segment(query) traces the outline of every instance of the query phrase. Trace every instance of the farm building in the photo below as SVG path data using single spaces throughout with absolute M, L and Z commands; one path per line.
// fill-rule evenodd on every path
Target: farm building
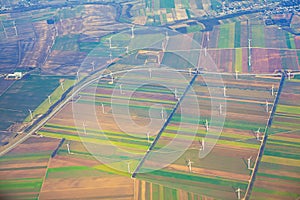
M 8 74 L 5 79 L 8 80 L 18 80 L 22 78 L 23 77 L 23 73 L 21 72 L 15 72 L 12 74 Z

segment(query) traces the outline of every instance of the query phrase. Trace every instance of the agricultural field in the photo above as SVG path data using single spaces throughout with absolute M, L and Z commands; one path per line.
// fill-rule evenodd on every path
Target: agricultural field
M 248 23 L 244 21 L 245 22 L 240 22 L 223 24 L 214 27 L 213 31 L 200 33 L 192 33 L 194 40 L 204 47 L 207 47 L 207 51 L 216 64 L 219 71 L 222 72 L 235 72 L 236 70 L 241 73 L 272 73 L 278 69 L 282 69 L 299 70 L 300 50 L 299 51 L 300 43 L 300 38 L 285 31 L 274 27 L 269 27 L 262 24 L 249 21 Z M 248 41 L 249 36 L 251 40 L 251 67 L 248 66 L 248 54 L 249 56 Z
M 156 200 L 161 199 L 171 199 L 169 200 L 176 199 L 202 199 L 203 195 L 197 195 L 197 194 L 185 191 L 186 190 L 175 189 L 171 187 L 167 187 L 161 184 L 157 184 L 152 182 L 148 182 L 143 180 L 136 179 L 135 182 L 134 189 L 135 187 L 134 199 Z
M 45 178 L 46 173 L 52 152 L 56 149 L 60 141 L 60 140 L 51 138 L 41 137 L 30 137 L 30 138 L 5 155 L 0 158 L 0 178 L 1 176 L 0 185 L 0 199 L 38 199 L 39 193 Z
M 101 37 L 116 31 L 120 31 L 129 27 L 129 25 L 115 21 L 116 13 L 115 9 L 111 6 L 99 5 L 84 5 L 64 8 L 51 8 L 36 10 L 13 14 L 6 14 L 0 15 L 0 41 L 1 45 L 0 66 L 0 71 L 10 72 L 16 68 L 26 68 L 30 67 L 34 68 L 38 67 L 42 68 L 44 73 L 49 73 L 57 75 L 61 74 L 74 75 L 90 51 L 100 44 Z M 48 20 L 53 21 L 53 23 L 49 22 Z M 101 66 L 95 65 L 96 68 Z
M 27 75 L 20 80 L 13 82 L 10 86 L 0 97 L 1 120 L 0 125 L 0 130 L 5 130 L 15 123 L 21 123 L 24 121 L 30 121 L 30 117 L 26 120 L 24 119 L 29 115 L 29 108 L 33 113 L 33 118 L 35 118 L 39 115 L 45 113 L 50 106 L 45 104 L 41 105 L 44 101 L 44 100 L 48 102 L 48 96 L 54 92 L 54 95 L 52 97 L 52 103 L 55 103 L 61 96 L 62 92 L 55 92 L 56 88 L 60 88 L 60 80 L 66 77 L 52 76 Z M 72 85 L 72 81 L 66 80 L 69 84 L 65 84 L 65 90 Z
M 172 110 L 176 103 L 174 96 L 175 87 L 179 94 L 182 93 L 186 86 L 186 82 L 181 82 L 175 79 L 168 80 L 164 79 L 165 75 L 155 71 L 151 72 L 151 80 L 152 84 L 141 84 L 146 77 L 149 78 L 149 72 L 147 70 L 136 77 L 140 78 L 131 77 L 122 83 L 121 90 L 118 85 L 118 78 L 111 84 L 111 78 L 103 78 L 98 82 L 91 85 L 80 92 L 75 104 L 67 104 L 62 111 L 61 111 L 42 128 L 38 133 L 44 136 L 58 138 L 66 138 L 67 140 L 79 142 L 80 141 L 90 143 L 90 145 L 100 145 L 104 148 L 109 148 L 109 142 L 118 147 L 112 155 L 111 152 L 100 152 L 107 160 L 111 165 L 116 167 L 120 171 L 127 171 L 127 166 L 126 162 L 132 162 L 132 171 L 144 153 L 149 147 L 150 141 L 154 139 L 158 129 L 163 123 L 160 104 L 164 107 L 163 114 L 166 117 Z M 119 127 L 118 120 L 128 117 L 132 119 L 134 124 L 138 126 L 145 126 L 149 121 L 149 108 L 153 114 L 153 120 L 157 121 L 155 126 L 149 129 L 149 142 L 147 137 L 147 132 L 141 131 L 130 132 L 131 124 L 129 123 L 123 127 Z M 75 116 L 72 113 L 73 106 L 81 108 L 77 112 L 81 112 L 85 119 L 77 119 L 77 125 L 74 121 Z M 95 111 L 96 119 L 88 116 L 87 113 L 90 113 L 93 106 L 95 106 Z M 124 107 L 129 109 L 129 117 L 122 113 Z M 128 155 L 122 157 L 122 151 L 129 151 L 133 156 Z M 163 86 L 171 83 L 174 88 L 168 88 Z M 131 94 L 129 102 L 125 101 L 129 94 Z M 126 135 L 125 129 L 128 133 Z
M 225 85 L 226 85 L 227 91 L 226 105 L 221 112 L 226 112 L 226 117 L 220 138 L 219 138 L 215 147 L 207 156 L 201 159 L 198 157 L 203 144 L 201 141 L 204 139 L 204 146 L 210 146 L 213 142 L 213 138 L 205 138 L 206 134 L 205 125 L 207 118 L 210 125 L 210 119 L 214 114 L 213 110 L 217 109 L 218 116 L 220 111 L 215 106 L 211 107 L 211 98 L 216 98 L 215 100 L 222 103 L 220 97 L 214 97 L 214 92 L 220 87 L 214 76 L 204 75 L 194 82 L 193 88 L 196 92 L 200 107 L 201 113 L 200 121 L 193 119 L 193 114 L 189 113 L 191 117 L 185 116 L 183 120 L 184 125 L 184 129 L 179 127 L 180 113 L 177 112 L 170 121 L 153 149 L 138 172 L 136 177 L 139 179 L 160 184 L 164 184 L 168 187 L 180 189 L 184 188 L 187 191 L 208 197 L 227 199 L 233 199 L 237 198 L 235 191 L 239 188 L 245 191 L 250 178 L 251 170 L 247 169 L 247 159 L 251 156 L 252 162 L 250 167 L 253 167 L 253 162 L 257 155 L 260 143 L 256 138 L 255 133 L 258 129 L 263 132 L 268 120 L 271 103 L 266 113 L 265 100 L 272 102 L 274 98 L 271 94 L 271 86 L 278 87 L 279 79 L 263 77 L 257 77 L 241 76 L 237 81 L 229 76 L 222 77 Z M 171 142 L 175 137 L 180 139 L 180 143 L 189 142 L 193 143 L 176 161 L 159 170 L 155 170 L 158 165 L 157 160 L 157 152 Z M 168 152 L 179 151 L 178 149 L 168 148 L 163 150 L 166 155 L 163 158 L 168 157 Z M 200 125 L 196 135 L 193 137 L 193 127 L 195 123 Z M 187 164 L 190 159 L 193 163 L 192 174 Z M 208 83 L 216 87 L 214 89 L 205 87 Z M 212 126 L 220 126 L 220 122 Z M 183 101 L 191 97 L 187 96 Z
M 300 84 L 299 79 L 286 80 L 283 88 L 276 111 L 271 128 L 268 131 L 268 137 L 264 153 L 258 171 L 251 197 L 251 199 L 297 199 L 300 195 L 300 186 L 299 188 L 300 178 L 299 173 L 300 171 L 299 152 L 300 142 L 299 138 L 300 134 L 299 129 L 300 129 L 299 122 L 299 110 Z

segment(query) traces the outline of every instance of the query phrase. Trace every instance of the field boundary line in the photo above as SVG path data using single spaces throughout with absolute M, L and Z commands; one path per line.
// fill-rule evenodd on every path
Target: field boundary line
M 183 94 L 180 98 L 178 102 L 176 104 L 173 110 L 166 121 L 162 127 L 154 140 L 147 151 L 145 155 L 139 163 L 136 168 L 132 174 L 132 178 L 135 178 L 137 174 L 140 169 L 151 151 L 155 146 L 159 139 L 162 134 L 167 126 L 170 122 L 182 101 L 183 101 L 185 96 L 192 86 L 199 74 L 200 73 L 196 73 L 189 83 L 185 90 Z
M 255 164 L 253 168 L 247 189 L 245 193 L 244 200 L 248 200 L 250 199 L 252 190 L 255 182 L 256 176 L 257 170 L 258 172 L 259 165 L 263 156 L 265 148 L 266 143 L 268 138 L 268 129 L 271 127 L 273 119 L 274 113 L 275 115 L 277 105 L 279 101 L 280 96 L 285 80 L 285 73 L 282 73 L 278 91 L 275 99 L 274 100 L 273 106 L 264 132 L 263 140 L 260 147 L 258 155 L 256 159 Z

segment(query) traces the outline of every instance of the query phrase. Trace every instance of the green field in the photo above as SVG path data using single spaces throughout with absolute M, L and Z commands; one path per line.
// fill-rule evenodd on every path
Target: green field
M 53 48 L 53 50 L 70 51 L 78 51 L 79 49 L 78 41 L 79 37 L 79 35 L 65 35 L 67 36 L 56 37 L 55 43 L 54 44 L 52 48 Z
M 4 93 L 0 97 L 0 109 L 1 111 L 0 130 L 4 130 L 14 123 L 22 123 L 29 114 L 28 108 L 33 111 L 39 107 L 56 88 L 60 86 L 59 80 L 63 77 L 55 76 L 45 76 L 33 75 L 29 75 L 24 77 L 20 80 L 14 82 L 12 86 Z M 40 111 L 44 110 L 46 109 L 42 109 Z
M 235 42 L 235 24 L 233 23 L 229 24 L 224 24 L 220 26 L 220 32 L 218 42 L 218 48 L 234 48 Z
M 66 79 L 64 82 L 64 91 L 59 85 L 50 95 L 49 93 L 50 99 L 50 103 L 48 97 L 32 112 L 33 116 L 35 116 L 46 113 L 51 106 L 60 99 L 64 92 L 69 89 L 73 85 L 75 81 L 70 79 Z M 32 119 L 30 119 L 30 115 L 28 115 L 24 122 L 28 122 Z
M 252 35 L 251 33 L 252 37 L 252 46 L 255 47 L 265 47 L 265 30 L 264 32 L 265 28 L 264 25 L 258 24 L 252 24 L 251 27 Z

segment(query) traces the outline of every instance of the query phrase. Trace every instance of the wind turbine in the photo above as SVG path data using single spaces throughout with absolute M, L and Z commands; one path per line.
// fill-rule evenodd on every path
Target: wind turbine
M 110 63 L 114 62 L 112 60 L 112 55 L 111 51 L 109 55 L 110 59 Z
M 83 122 L 83 130 L 85 135 L 87 135 L 85 122 Z
M 251 66 L 251 39 L 248 39 L 248 65 L 250 69 Z
M 107 83 L 110 84 L 114 84 L 114 78 L 112 73 L 110 73 L 111 81 Z
M 223 89 L 223 93 L 224 97 L 226 97 L 226 93 L 227 89 L 225 85 L 224 87 Z
M 161 64 L 160 58 L 160 54 L 157 55 L 158 63 L 159 64 Z
M 131 171 L 130 166 L 131 162 L 127 162 L 127 169 L 129 174 L 131 174 Z
M 129 47 L 127 47 L 129 46 L 125 47 L 126 51 L 126 54 L 129 54 Z
M 219 108 L 219 114 L 222 115 L 222 109 L 223 107 L 220 103 Z
M 60 83 L 62 90 L 63 92 L 64 90 L 64 82 L 62 82 Z
M 234 192 L 237 192 L 238 199 L 241 199 L 241 191 L 243 191 L 239 188 Z
M 271 95 L 274 96 L 274 85 L 272 85 L 271 91 Z
M 204 151 L 205 147 L 205 142 L 203 138 L 202 137 L 201 145 L 201 149 L 200 150 Z
M 79 80 L 79 68 L 78 71 L 76 73 L 77 80 Z
M 248 158 L 247 161 L 247 166 L 249 170 L 252 170 L 254 168 L 251 168 L 251 162 L 252 156 Z
M 120 94 L 124 94 L 122 88 L 122 84 L 119 85 L 120 93 Z
M 147 140 L 149 144 L 150 142 L 150 131 L 148 131 L 147 134 Z
M 167 31 L 166 30 L 165 37 L 166 41 L 170 40 L 169 39 L 169 36 Z
M 104 105 L 105 104 L 101 103 L 102 111 L 103 114 L 105 114 L 105 110 Z
M 178 92 L 176 87 L 174 90 L 174 96 L 175 100 L 178 100 Z
M 165 52 L 166 48 L 166 44 L 164 40 L 162 42 L 162 51 Z
M 207 56 L 207 47 L 204 47 L 204 55 Z
M 291 70 L 288 70 L 288 80 L 291 80 Z
M 266 99 L 265 107 L 266 105 L 266 111 L 268 114 L 269 110 L 269 103 Z
M 161 117 L 163 121 L 164 119 L 164 108 L 162 106 L 161 113 Z
M 50 106 L 52 104 L 51 101 L 51 95 L 48 95 L 48 99 Z
M 68 154 L 71 154 L 70 150 L 70 146 L 68 142 L 67 145 L 66 143 L 67 147 Z
M 112 46 L 112 37 L 109 37 L 108 39 L 109 43 L 109 47 L 111 50 Z
M 189 68 L 189 75 L 191 78 L 192 74 L 192 68 Z
M 190 174 L 192 171 L 192 163 L 193 163 L 189 158 L 187 165 L 189 169 Z
M 237 81 L 238 79 L 238 72 L 240 71 L 236 70 L 235 71 L 235 77 Z
M 90 64 L 92 64 L 93 72 L 95 69 L 95 62 L 94 61 Z
M 260 133 L 260 128 L 257 128 L 259 129 L 255 131 L 256 137 L 257 140 L 260 141 L 260 137 L 261 131 Z
M 135 28 L 134 24 L 131 28 L 131 38 L 133 39 L 135 37 L 134 32 L 134 26 Z
M 30 114 L 31 120 L 33 119 L 33 115 L 31 110 L 29 109 L 28 109 Z
M 208 132 L 209 126 L 208 120 L 206 118 L 205 123 L 206 132 Z
M 149 70 L 149 78 L 152 78 L 152 68 L 147 69 Z

